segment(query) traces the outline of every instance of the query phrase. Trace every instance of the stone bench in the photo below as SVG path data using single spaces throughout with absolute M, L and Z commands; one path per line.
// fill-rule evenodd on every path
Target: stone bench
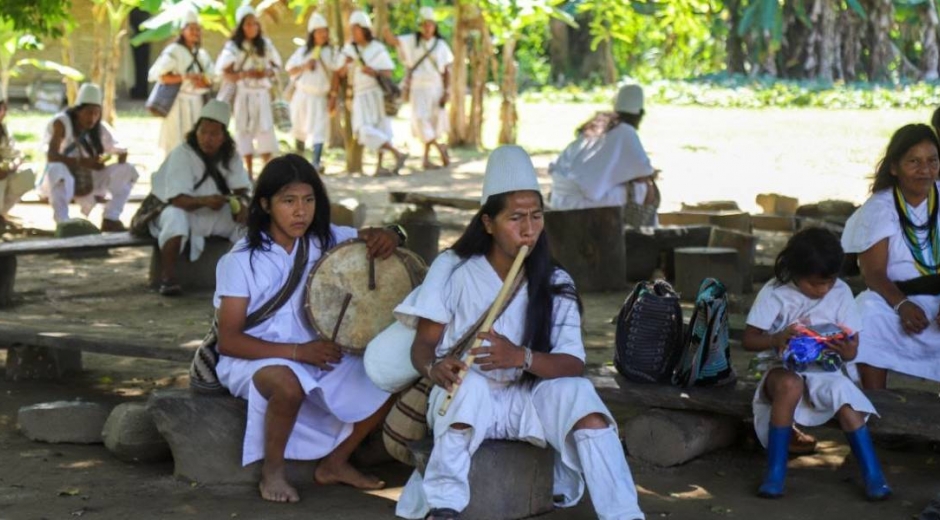
M 485 440 L 473 456 L 469 475 L 471 494 L 470 504 L 461 514 L 461 520 L 512 520 L 525 518 L 553 511 L 553 474 L 554 454 L 551 448 L 540 448 L 525 442 L 499 440 Z M 410 446 L 418 471 L 423 475 L 433 447 L 432 439 L 428 438 Z

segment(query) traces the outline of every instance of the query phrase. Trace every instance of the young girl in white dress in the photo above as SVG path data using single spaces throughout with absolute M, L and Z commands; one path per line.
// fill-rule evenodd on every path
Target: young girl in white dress
M 249 210 L 247 236 L 219 261 L 214 301 L 218 314 L 218 350 L 221 356 L 216 368 L 219 380 L 232 394 L 248 400 L 248 415 L 243 452 L 243 465 L 263 459 L 260 493 L 265 500 L 296 503 L 300 496 L 285 478 L 285 459 L 320 460 L 314 476 L 318 484 L 344 483 L 362 489 L 381 489 L 385 482 L 361 473 L 347 462 L 353 451 L 384 418 L 391 404 L 389 394 L 377 388 L 366 375 L 361 356 L 344 356 L 337 344 L 319 337 L 309 323 L 304 312 L 302 283 L 275 315 L 245 331 L 246 317 L 263 305 L 286 284 L 302 241 L 307 241 L 308 256 L 302 281 L 323 253 L 341 242 L 358 237 L 366 240 L 370 254 L 383 259 L 390 256 L 399 242 L 398 234 L 385 229 L 354 229 L 330 224 L 330 199 L 313 166 L 300 156 L 291 154 L 272 160 L 260 174 Z
M 856 358 L 859 334 L 864 333 L 850 288 L 838 276 L 844 257 L 838 238 L 826 229 L 810 228 L 795 234 L 775 262 L 775 276 L 760 291 L 749 313 L 743 340 L 744 348 L 751 351 L 775 350 L 781 357 L 792 338 L 799 333 L 799 326 L 834 324 L 849 330 L 852 334 L 846 339 L 827 341 L 826 346 L 847 361 Z M 880 467 L 866 424 L 867 416 L 878 413 L 865 395 L 842 371 L 826 372 L 816 364 L 799 373 L 778 364 L 768 371 L 759 385 L 753 400 L 754 426 L 759 439 L 768 451 L 768 470 L 757 495 L 767 498 L 777 498 L 783 495 L 787 466 L 789 441 L 794 422 L 806 426 L 820 426 L 836 416 L 861 467 L 867 497 L 871 500 L 886 499 L 891 493 Z

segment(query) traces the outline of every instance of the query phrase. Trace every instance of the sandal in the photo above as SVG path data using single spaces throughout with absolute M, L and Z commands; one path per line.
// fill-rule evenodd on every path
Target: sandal
M 395 176 L 399 175 L 400 170 L 404 165 L 409 156 L 410 155 L 406 152 L 398 156 L 394 169 L 392 171 Z
M 453 509 L 447 508 L 435 508 L 430 510 L 428 514 L 425 518 L 425 520 L 459 520 L 460 513 Z
M 170 297 L 182 295 L 182 290 L 181 286 L 177 283 L 173 281 L 165 281 L 167 280 L 161 282 L 159 289 L 159 295 Z

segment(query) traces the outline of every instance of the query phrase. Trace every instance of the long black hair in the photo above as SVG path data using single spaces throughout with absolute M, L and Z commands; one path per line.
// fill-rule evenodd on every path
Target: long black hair
M 197 133 L 200 126 L 206 119 L 201 117 L 186 135 L 186 142 L 195 152 L 204 163 L 207 172 L 218 172 L 219 167 L 223 165 L 227 167 L 235 156 L 236 152 L 236 147 L 234 141 L 226 126 L 222 125 L 224 136 L 223 142 L 216 154 L 212 157 L 207 156 L 199 146 L 198 142 Z M 216 122 L 213 119 L 208 121 Z
M 236 46 L 240 50 L 242 50 L 242 46 L 245 40 L 247 39 L 244 32 L 244 24 L 248 17 L 246 15 L 238 25 L 234 33 L 230 39 Z M 263 57 L 265 54 L 265 43 L 262 29 L 259 22 L 258 34 L 252 42 L 255 49 L 256 54 Z
M 100 116 L 94 126 L 84 132 L 84 138 L 80 139 L 82 135 L 79 130 L 78 112 L 84 108 L 93 105 L 85 104 L 67 108 L 66 113 L 69 118 L 73 132 L 73 138 L 78 144 L 83 149 L 91 156 L 96 156 L 100 155 L 105 151 L 101 140 L 101 120 Z
M 317 238 L 321 251 L 327 251 L 335 245 L 335 238 L 330 227 L 330 202 L 325 186 L 313 165 L 301 156 L 294 154 L 288 154 L 271 160 L 263 169 L 257 181 L 249 208 L 247 223 L 246 249 L 253 253 L 258 250 L 269 251 L 272 243 L 270 236 L 271 216 L 262 206 L 261 201 L 266 199 L 270 208 L 273 197 L 287 185 L 298 182 L 310 185 L 313 189 L 315 200 L 314 220 L 304 235 L 309 238 Z
M 890 139 L 885 155 L 878 163 L 871 188 L 872 194 L 890 188 L 894 188 L 897 184 L 897 177 L 891 174 L 892 168 L 898 166 L 902 158 L 911 148 L 924 142 L 930 142 L 940 153 L 940 143 L 936 134 L 932 128 L 925 124 L 908 124 L 897 130 Z
M 556 271 L 563 269 L 552 256 L 546 234 L 543 230 L 533 249 L 524 263 L 528 297 L 524 332 L 522 344 L 538 352 L 549 352 L 552 348 L 551 340 L 554 300 L 556 296 L 569 298 L 576 301 L 580 312 L 582 308 L 580 297 L 572 283 L 553 284 L 553 278 Z M 494 246 L 493 236 L 486 232 L 482 216 L 487 215 L 492 221 L 505 208 L 509 193 L 490 196 L 451 249 L 464 261 L 473 256 L 488 254 Z M 541 194 L 539 194 L 540 206 L 544 206 Z
M 811 227 L 802 230 L 792 236 L 777 257 L 774 267 L 774 275 L 778 284 L 785 284 L 812 276 L 818 276 L 824 278 L 835 278 L 840 274 L 844 259 L 844 253 L 838 237 L 832 232 L 823 228 Z

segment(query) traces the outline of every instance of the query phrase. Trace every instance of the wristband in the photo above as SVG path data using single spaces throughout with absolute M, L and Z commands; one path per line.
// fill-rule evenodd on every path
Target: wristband
M 524 360 L 522 369 L 525 371 L 529 371 L 532 365 L 533 359 L 533 352 L 529 347 L 525 347 Z
M 911 302 L 908 298 L 904 298 L 893 307 L 894 312 L 898 315 L 900 307 L 905 303 Z
M 399 246 L 404 246 L 407 241 L 407 234 L 404 230 L 400 225 L 394 224 L 396 225 L 391 225 L 386 227 L 386 229 L 390 230 L 398 236 L 399 240 Z

